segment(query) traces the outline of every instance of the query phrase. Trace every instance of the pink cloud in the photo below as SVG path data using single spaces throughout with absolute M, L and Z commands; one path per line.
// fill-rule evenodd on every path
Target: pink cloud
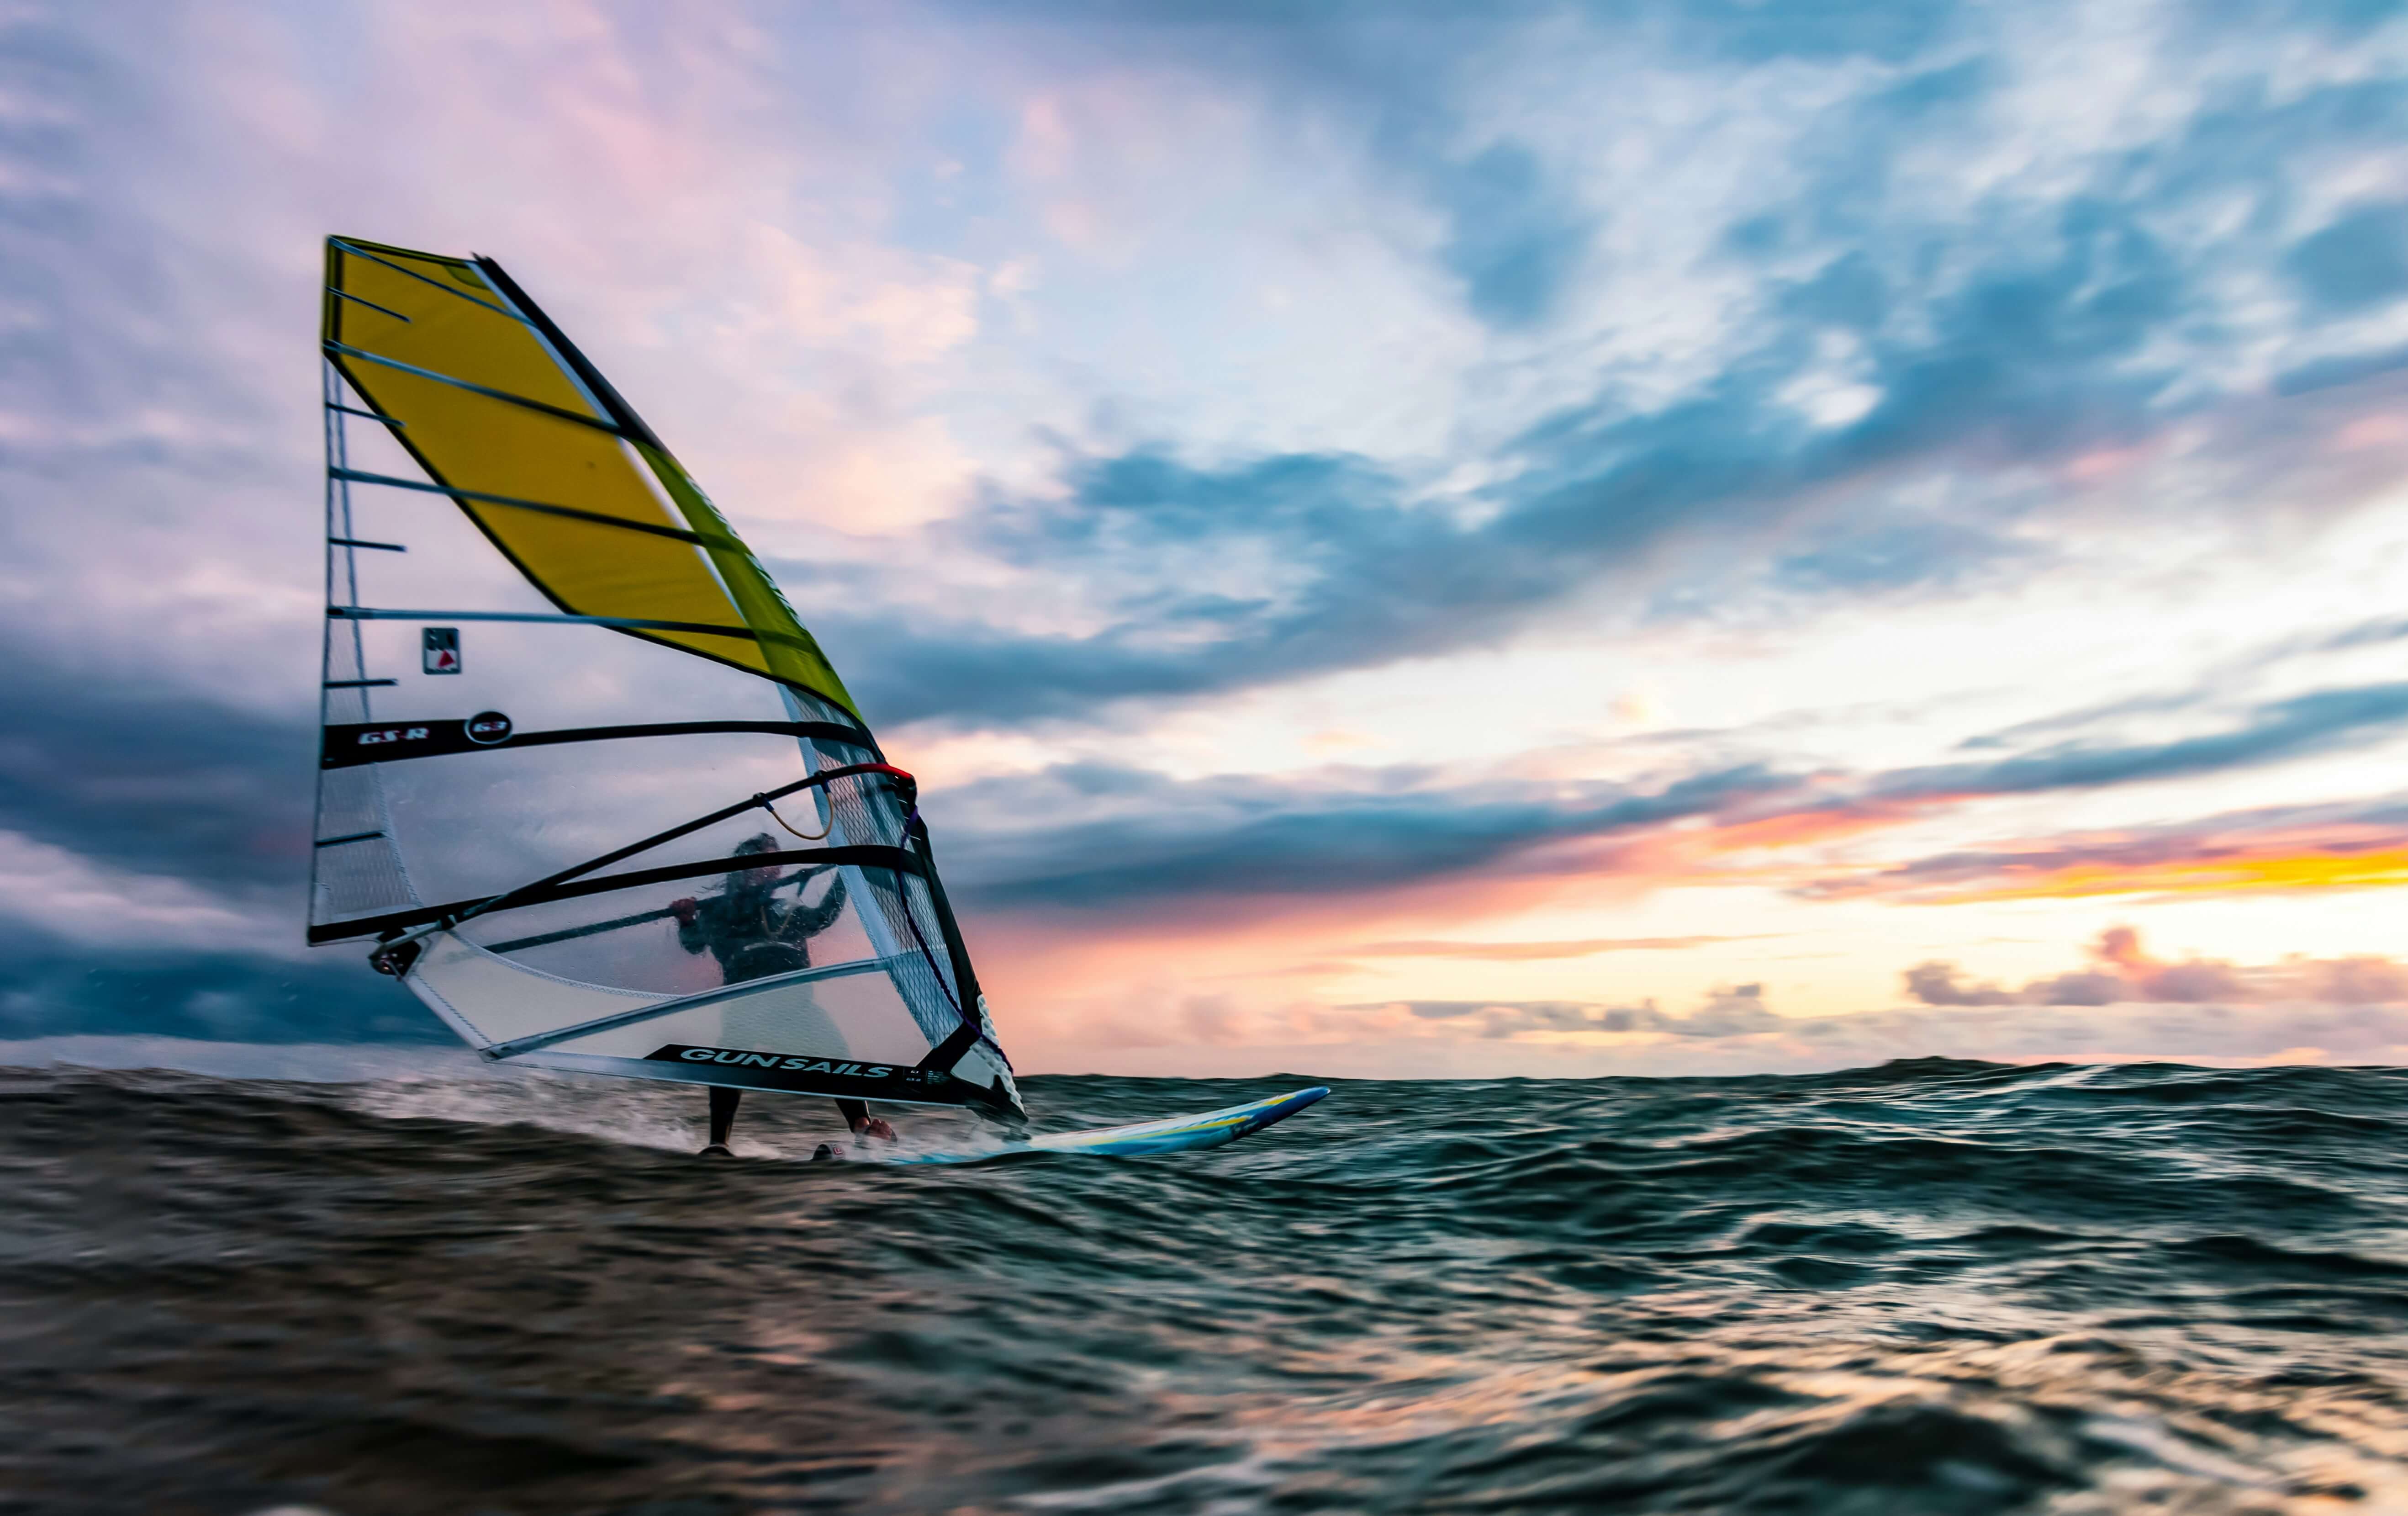
M 2105 1005 L 2117 1003 L 2253 1004 L 2302 1003 L 2333 1005 L 2408 1004 L 2408 964 L 2375 954 L 2321 960 L 2295 955 L 2272 965 L 2246 966 L 2200 958 L 2165 962 L 2146 953 L 2134 928 L 2117 925 L 2105 930 L 2088 948 L 2089 967 L 2033 980 L 2014 990 L 1994 984 L 1966 984 L 1953 964 L 1934 960 L 1911 967 L 1903 975 L 1908 993 L 1923 1004 L 1939 1006 L 2054 1005 Z

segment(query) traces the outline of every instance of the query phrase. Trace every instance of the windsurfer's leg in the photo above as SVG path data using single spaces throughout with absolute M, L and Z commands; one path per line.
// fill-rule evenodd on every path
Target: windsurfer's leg
M 741 1089 L 713 1086 L 710 1088 L 710 1148 L 726 1149 L 741 1094 Z
M 891 1126 L 883 1120 L 870 1117 L 867 1112 L 866 1103 L 858 1100 L 839 1098 L 835 1102 L 849 1129 L 857 1134 L 894 1140 L 895 1134 Z

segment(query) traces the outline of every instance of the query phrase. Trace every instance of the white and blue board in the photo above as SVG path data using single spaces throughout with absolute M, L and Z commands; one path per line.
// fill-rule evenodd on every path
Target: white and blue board
M 848 1155 L 853 1161 L 899 1164 L 962 1164 L 1035 1153 L 1111 1157 L 1131 1157 L 1206 1149 L 1226 1145 L 1256 1133 L 1322 1100 L 1330 1092 L 1326 1087 L 1313 1087 L 1212 1111 L 1124 1125 L 1042 1135 L 985 1148 L 927 1153 L 884 1150 L 855 1144 Z

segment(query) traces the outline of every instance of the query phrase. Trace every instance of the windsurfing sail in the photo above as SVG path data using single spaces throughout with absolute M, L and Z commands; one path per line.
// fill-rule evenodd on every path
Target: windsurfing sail
M 977 1108 L 1016 1119 L 1020 1099 L 937 870 L 911 776 L 887 763 L 852 696 L 759 562 L 650 428 L 498 264 L 335 238 L 327 240 L 323 318 L 327 601 L 309 942 L 374 941 L 374 957 L 487 1059 L 551 1069 Z

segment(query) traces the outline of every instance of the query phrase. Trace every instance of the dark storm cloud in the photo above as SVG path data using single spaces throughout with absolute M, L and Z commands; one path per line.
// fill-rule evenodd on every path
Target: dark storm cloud
M 299 961 L 239 951 L 213 952 L 120 945 L 99 953 L 0 921 L 0 1040 L 85 1034 L 138 1034 L 253 1042 L 449 1042 L 450 1034 L 394 983 L 366 971 L 356 954 L 319 955 Z
M 0 657 L 9 669 L 9 699 L 0 702 L 0 830 L 15 831 L 125 871 L 209 881 L 236 891 L 291 890 L 297 900 L 307 871 L 317 726 L 303 708 L 282 717 L 235 708 L 193 691 L 122 674 L 101 678 L 62 664 L 38 644 L 0 640 Z

